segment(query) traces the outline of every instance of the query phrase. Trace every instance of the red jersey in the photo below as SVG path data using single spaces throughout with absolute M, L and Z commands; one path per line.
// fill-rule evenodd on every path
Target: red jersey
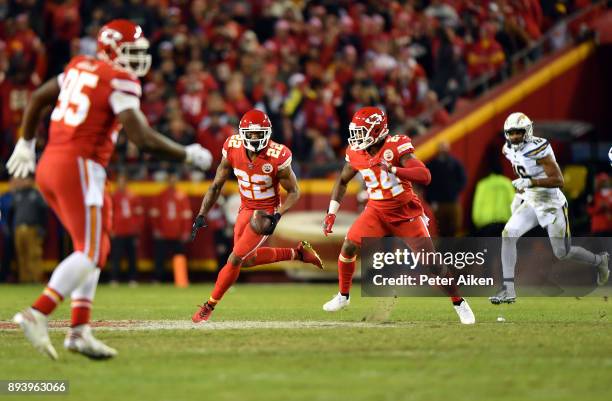
M 248 157 L 239 135 L 233 135 L 226 140 L 223 146 L 222 154 L 229 162 L 238 181 L 241 199 L 241 208 L 260 210 L 275 208 L 280 205 L 280 195 L 278 171 L 290 166 L 292 159 L 291 151 L 286 146 L 270 141 L 267 148 L 261 151 L 252 162 Z
M 112 198 L 113 213 L 112 214 L 113 219 L 111 233 L 116 236 L 126 236 L 137 235 L 140 231 L 143 221 L 143 215 L 144 211 L 140 199 L 128 190 L 122 191 L 118 190 L 113 193 Z
M 49 141 L 45 151 L 84 157 L 106 167 L 114 150 L 114 144 L 119 126 L 116 115 L 127 109 L 140 107 L 141 86 L 136 76 L 108 62 L 85 56 L 77 56 L 72 59 L 58 79 L 61 90 L 55 107 L 52 113 L 49 134 Z
M 158 195 L 152 201 L 151 208 L 149 211 L 152 223 L 154 236 L 159 238 L 171 240 L 177 240 L 186 239 L 191 231 L 192 219 L 192 212 L 189 200 L 186 194 L 177 189 L 169 187 Z
M 384 140 L 384 144 L 375 156 L 371 156 L 366 150 L 355 151 L 348 147 L 345 160 L 350 164 L 352 168 L 359 171 L 366 185 L 369 199 L 366 206 L 383 211 L 392 218 L 407 219 L 422 215 L 423 211 L 420 200 L 413 191 L 411 182 L 400 179 L 393 174 L 382 169 L 379 164 L 383 159 L 392 166 L 401 167 L 400 159 L 403 155 L 415 152 L 409 136 L 401 135 L 389 135 Z

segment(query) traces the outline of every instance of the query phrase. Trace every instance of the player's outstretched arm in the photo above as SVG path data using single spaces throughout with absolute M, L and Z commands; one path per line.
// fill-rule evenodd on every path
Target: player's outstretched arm
M 60 88 L 57 77 L 54 77 L 46 82 L 33 92 L 24 112 L 21 128 L 22 136 L 25 140 L 29 140 L 33 139 L 43 111 L 49 106 L 54 106 L 60 93 Z
M 357 172 L 349 163 L 345 163 L 341 172 L 336 181 L 332 190 L 331 199 L 332 202 L 337 202 L 339 207 L 339 204 L 342 200 L 346 192 L 349 182 L 353 179 Z
M 200 209 L 192 226 L 191 238 L 192 242 L 195 239 L 198 229 L 207 227 L 205 217 L 213 206 L 217 201 L 221 193 L 221 191 L 231 172 L 231 165 L 228 160 L 224 157 L 216 170 L 216 174 L 214 179 L 207 191 L 202 201 Z
M 282 215 L 296 204 L 300 196 L 300 192 L 296 177 L 291 167 L 288 167 L 278 171 L 277 175 L 280 184 L 282 188 L 286 190 L 287 196 L 284 202 L 278 210 L 278 214 Z
M 323 231 L 326 236 L 332 232 L 333 225 L 342 200 L 346 192 L 348 184 L 354 177 L 357 172 L 349 163 L 345 163 L 341 172 L 336 181 L 332 190 L 331 199 L 323 225 Z
M 209 169 L 212 162 L 212 156 L 209 151 L 196 144 L 185 147 L 179 144 L 159 133 L 149 126 L 145 116 L 139 109 L 133 108 L 129 108 L 118 114 L 118 119 L 121 124 L 129 140 L 135 144 L 138 148 L 165 158 L 178 161 L 183 161 L 191 163 L 204 170 Z
M 56 77 L 46 82 L 33 93 L 26 107 L 20 130 L 21 134 L 19 139 L 16 144 L 12 154 L 6 165 L 9 173 L 13 176 L 20 178 L 24 178 L 35 171 L 36 156 L 35 151 L 35 133 L 42 114 L 44 110 L 56 102 L 60 92 L 60 88 Z
M 221 161 L 218 167 L 213 181 L 209 187 L 202 201 L 198 215 L 205 216 L 207 215 L 209 211 L 217 201 L 221 193 L 223 186 L 229 177 L 232 170 L 230 162 L 224 157 Z
M 431 175 L 429 170 L 422 161 L 421 161 L 412 153 L 406 153 L 400 159 L 400 164 L 404 167 L 391 167 L 391 172 L 401 179 L 424 185 L 428 185 L 431 181 Z

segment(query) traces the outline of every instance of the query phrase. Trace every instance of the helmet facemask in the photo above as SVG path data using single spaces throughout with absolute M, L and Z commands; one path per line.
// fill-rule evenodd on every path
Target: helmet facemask
M 375 124 L 372 124 L 369 129 L 363 126 L 359 126 L 352 122 L 349 125 L 349 135 L 348 142 L 351 149 L 355 151 L 360 150 L 364 150 L 377 142 L 383 138 L 388 134 L 389 130 L 385 128 L 377 138 L 374 138 L 371 134 L 372 130 L 375 128 Z
M 533 135 L 532 136 L 533 129 L 532 124 L 526 127 L 522 127 L 512 128 L 504 131 L 505 138 L 507 143 L 512 149 L 516 151 L 520 151 L 528 142 L 531 142 Z M 522 131 L 523 133 L 523 138 L 521 142 L 515 144 L 511 142 L 510 136 L 511 132 Z
M 147 39 L 143 38 L 139 38 L 134 43 L 122 43 L 116 50 L 117 57 L 113 61 L 125 69 L 132 72 L 137 76 L 141 77 L 146 75 L 151 67 L 152 59 L 151 55 L 147 53 L 149 48 L 149 43 Z
M 258 125 L 252 125 L 248 128 L 240 128 L 239 131 L 240 136 L 245 147 L 247 149 L 254 152 L 258 152 L 266 148 L 270 139 L 271 135 L 271 127 L 261 127 Z

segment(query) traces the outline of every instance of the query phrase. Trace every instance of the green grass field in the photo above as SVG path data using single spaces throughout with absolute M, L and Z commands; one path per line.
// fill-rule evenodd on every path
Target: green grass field
M 213 316 L 216 324 L 203 329 L 181 329 L 118 331 L 98 329 L 97 336 L 120 351 L 118 358 L 108 361 L 91 361 L 79 355 L 69 354 L 61 347 L 64 331 L 52 331 L 52 339 L 60 354 L 60 361 L 54 362 L 35 352 L 17 330 L 0 330 L 0 379 L 66 379 L 70 381 L 69 396 L 46 395 L 44 399 L 97 400 L 335 400 L 349 401 L 364 400 L 599 400 L 610 399 L 610 378 L 612 374 L 612 304 L 602 297 L 574 298 L 524 298 L 514 305 L 492 306 L 483 298 L 469 300 L 479 322 L 473 326 L 461 326 L 449 301 L 442 298 L 406 298 L 397 300 L 386 322 L 361 322 L 364 317 L 373 314 L 384 319 L 390 300 L 360 298 L 356 290 L 350 309 L 334 315 L 326 314 L 320 306 L 336 292 L 334 285 L 237 285 L 226 297 Z M 208 295 L 211 286 L 195 286 L 182 290 L 168 286 L 110 287 L 102 285 L 98 290 L 93 320 L 188 320 L 199 302 Z M 31 302 L 42 288 L 38 286 L 0 286 L 0 320 L 8 321 L 14 312 Z M 255 328 L 239 328 L 244 321 L 285 322 L 280 328 L 265 328 L 272 323 L 253 324 Z M 55 319 L 67 319 L 69 311 L 66 302 L 55 315 Z M 0 396 L 6 399 L 41 399 L 41 396 Z M 309 322 L 329 322 L 328 326 L 303 328 Z M 495 321 L 500 314 L 507 320 L 503 324 Z

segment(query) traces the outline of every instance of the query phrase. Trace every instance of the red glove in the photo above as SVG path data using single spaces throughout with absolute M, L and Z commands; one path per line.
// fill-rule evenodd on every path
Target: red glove
M 333 232 L 332 229 L 336 218 L 335 214 L 328 213 L 330 214 L 327 214 L 324 220 L 323 227 L 323 232 L 325 236 L 328 236 L 328 234 Z

